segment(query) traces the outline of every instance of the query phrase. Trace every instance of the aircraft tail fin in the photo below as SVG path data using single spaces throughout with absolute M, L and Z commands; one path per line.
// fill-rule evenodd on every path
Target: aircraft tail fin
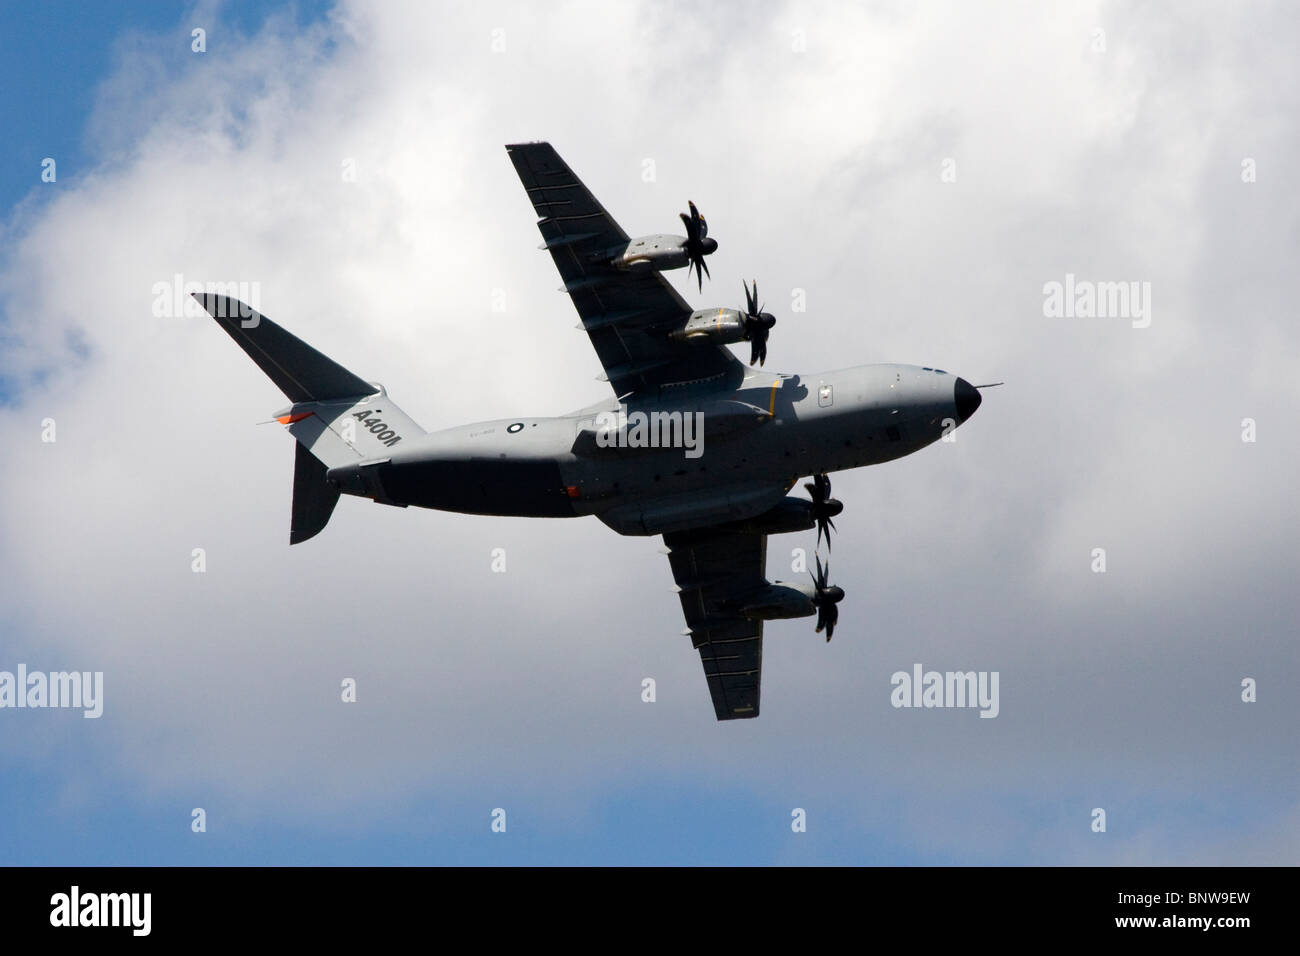
M 296 443 L 290 537 L 290 545 L 308 540 L 324 529 L 340 497 L 340 490 L 326 481 L 326 465 L 315 457 L 305 445 Z
M 403 442 L 421 437 L 427 433 L 389 399 L 383 386 L 365 381 L 239 301 L 228 296 L 195 293 L 195 298 L 294 404 L 274 415 L 298 442 L 295 461 L 290 543 L 295 544 L 315 536 L 327 525 L 341 491 L 327 479 L 328 468 L 382 462 Z

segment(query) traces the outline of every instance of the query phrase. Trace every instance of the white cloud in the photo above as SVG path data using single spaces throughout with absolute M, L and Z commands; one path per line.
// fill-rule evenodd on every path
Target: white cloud
M 244 39 L 211 14 L 207 55 L 176 54 L 173 37 L 129 37 L 89 130 L 104 165 L 21 225 L 0 282 L 11 337 L 2 370 L 26 387 L 0 416 L 0 435 L 17 456 L 0 484 L 1 570 L 29 663 L 106 670 L 103 763 L 160 795 L 209 786 L 264 815 L 294 799 L 329 817 L 436 788 L 459 793 L 526 778 L 541 794 L 583 794 L 629 775 L 667 773 L 772 790 L 815 779 L 837 794 L 859 785 L 950 794 L 954 802 L 1008 779 L 1041 790 L 1033 771 L 1082 761 L 1084 775 L 1151 759 L 1131 728 L 1207 785 L 1224 767 L 1250 775 L 1296 745 L 1271 728 L 1295 725 L 1293 700 L 1241 726 L 1179 687 L 1231 698 L 1238 668 L 1295 676 L 1290 640 L 1295 444 L 1284 437 L 1297 389 L 1280 356 L 1295 355 L 1293 236 L 1274 198 L 1296 135 L 1293 106 L 1263 97 L 1250 67 L 1288 56 L 1240 28 L 1223 33 L 1207 66 L 1182 50 L 1207 28 L 1181 7 L 1144 18 L 1122 7 L 940 4 L 878 11 L 789 4 L 737 22 L 728 8 L 603 5 L 465 7 L 344 3 L 328 22 L 299 33 L 281 20 Z M 397 510 L 345 499 L 325 534 L 303 547 L 287 547 L 291 441 L 263 421 L 283 398 L 208 320 L 151 316 L 152 285 L 173 275 L 260 282 L 263 312 L 388 392 L 429 429 L 521 412 L 557 414 L 604 396 L 596 362 L 544 252 L 503 143 L 549 138 L 631 233 L 670 229 L 691 197 L 721 242 L 701 304 L 737 304 L 739 278 L 756 276 L 779 322 L 771 342 L 775 368 L 799 371 L 892 359 L 941 366 L 977 381 L 1007 379 L 957 441 L 886 467 L 835 477 L 846 508 L 835 552 L 844 623 L 829 647 L 803 622 L 768 626 L 763 718 L 715 726 L 699 661 L 685 640 L 658 540 L 619 539 L 595 522 L 526 522 Z M 888 709 L 888 673 L 915 660 L 1004 671 L 1003 717 L 966 724 Z M 1154 325 L 1043 318 L 1041 287 L 1066 273 L 1154 283 Z M 31 722 L 19 747 L 33 756 L 67 736 Z M 1237 154 L 1259 156 L 1272 181 L 1238 182 Z M 1248 305 L 1228 318 L 1205 288 L 1234 288 Z M 1249 245 L 1250 277 L 1225 262 L 1223 245 Z M 1199 618 L 1239 620 L 1242 633 L 1195 633 Z M 1240 416 L 1262 420 L 1258 445 L 1235 441 Z M 1095 545 L 1111 549 L 1105 580 L 1086 571 Z M 358 677 L 361 703 L 337 703 L 341 677 Z M 808 313 L 781 308 L 794 286 L 808 289 Z M 637 698 L 645 675 L 660 681 L 653 711 Z M 487 572 L 494 546 L 508 548 L 509 573 Z M 191 548 L 207 548 L 209 572 L 190 573 Z M 38 423 L 56 418 L 58 443 L 40 444 Z M 1089 50 L 1095 25 L 1107 27 L 1107 52 Z M 958 182 L 939 181 L 944 158 L 956 159 Z M 507 290 L 507 313 L 489 311 L 495 288 Z M 774 540 L 769 571 L 796 542 Z M 655 160 L 658 182 L 641 181 L 643 159 Z M 953 773 L 955 754 L 983 757 Z

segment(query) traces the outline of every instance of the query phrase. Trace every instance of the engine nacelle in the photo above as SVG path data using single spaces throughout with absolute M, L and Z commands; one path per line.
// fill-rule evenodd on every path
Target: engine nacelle
M 728 524 L 727 528 L 738 532 L 765 535 L 800 532 L 812 529 L 816 523 L 813 503 L 809 500 L 792 496 L 786 496 L 771 509 L 757 516 Z
M 694 311 L 684 325 L 668 335 L 671 340 L 695 343 L 706 343 L 725 344 L 738 342 L 746 340 L 746 327 L 744 314 L 734 309 L 716 308 Z
M 654 235 L 633 239 L 624 247 L 615 251 L 609 261 L 614 268 L 624 271 L 661 271 L 687 267 L 690 263 L 685 237 L 670 235 Z
M 741 608 L 741 614 L 750 619 L 762 620 L 785 619 L 809 616 L 817 612 L 807 588 L 776 582 L 767 585 Z

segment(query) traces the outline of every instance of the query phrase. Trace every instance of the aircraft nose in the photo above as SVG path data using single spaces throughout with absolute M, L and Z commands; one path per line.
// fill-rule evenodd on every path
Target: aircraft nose
M 980 405 L 982 400 L 980 392 L 966 380 L 959 377 L 955 385 L 954 395 L 959 424 L 963 423 L 973 415 Z

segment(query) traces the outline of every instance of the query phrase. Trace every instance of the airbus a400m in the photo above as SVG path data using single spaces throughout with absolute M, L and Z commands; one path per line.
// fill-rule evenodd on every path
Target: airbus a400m
M 845 592 L 832 584 L 819 555 L 812 582 L 768 582 L 765 572 L 767 536 L 817 529 L 817 542 L 827 542 L 842 504 L 831 497 L 830 472 L 887 462 L 918 451 L 970 419 L 982 402 L 979 389 L 960 377 L 929 367 L 884 363 L 791 375 L 762 368 L 776 319 L 759 304 L 757 284 L 746 286 L 745 309 L 692 309 L 661 273 L 685 266 L 702 286 L 706 257 L 718 248 L 693 202 L 682 216 L 688 235 L 630 238 L 548 143 L 528 143 L 506 147 L 538 218 L 537 226 L 602 366 L 611 395 L 589 406 L 557 417 L 530 414 L 427 432 L 400 410 L 380 385 L 364 380 L 234 299 L 197 293 L 202 305 L 284 393 L 291 404 L 276 415 L 296 440 L 290 544 L 303 542 L 323 530 L 342 493 L 388 505 L 520 517 L 595 517 L 621 535 L 663 536 L 690 640 L 700 655 L 717 719 L 752 718 L 759 713 L 764 620 L 812 616 L 830 640 Z M 702 453 L 688 456 L 673 442 L 610 441 L 609 428 L 637 413 L 652 422 L 698 424 Z M 727 346 L 749 345 L 748 365 Z M 788 493 L 806 475 L 807 497 Z

